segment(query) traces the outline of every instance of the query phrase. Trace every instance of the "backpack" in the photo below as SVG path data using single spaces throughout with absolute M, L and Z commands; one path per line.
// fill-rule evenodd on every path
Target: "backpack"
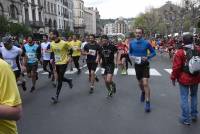
M 196 75 L 200 74 L 200 53 L 194 46 L 192 50 L 192 48 L 185 48 L 186 60 L 183 70 L 183 71 L 192 75 Z

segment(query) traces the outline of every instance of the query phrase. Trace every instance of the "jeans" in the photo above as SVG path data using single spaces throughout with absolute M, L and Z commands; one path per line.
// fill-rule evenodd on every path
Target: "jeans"
M 180 94 L 181 108 L 182 112 L 181 119 L 182 120 L 186 122 L 190 122 L 191 121 L 191 117 L 197 117 L 198 112 L 197 107 L 198 102 L 197 98 L 198 84 L 188 86 L 180 84 L 179 83 L 180 89 Z M 190 91 L 191 101 L 191 108 L 190 110 L 189 103 L 189 93 Z

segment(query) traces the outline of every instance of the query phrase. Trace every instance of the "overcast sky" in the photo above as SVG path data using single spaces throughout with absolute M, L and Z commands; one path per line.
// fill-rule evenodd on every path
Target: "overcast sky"
M 105 19 L 106 18 L 111 18 L 126 17 L 124 18 L 132 17 L 136 17 L 139 13 L 144 12 L 145 12 L 145 10 L 151 7 L 159 7 L 165 4 L 167 2 L 165 1 L 170 1 L 168 0 L 84 0 L 85 6 L 89 7 L 87 6 L 97 7 L 100 12 L 101 18 Z M 180 0 L 171 0 L 172 2 L 176 4 L 180 4 Z

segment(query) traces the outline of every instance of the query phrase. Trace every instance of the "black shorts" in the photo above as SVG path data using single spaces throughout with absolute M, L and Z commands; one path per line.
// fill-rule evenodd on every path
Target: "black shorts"
M 31 73 L 31 71 L 36 72 L 37 72 L 38 67 L 38 63 L 34 63 L 32 64 L 27 64 L 26 69 L 27 69 L 27 73 Z
M 15 70 L 17 71 L 14 71 L 15 78 L 18 79 L 20 77 L 21 73 L 21 71 L 19 70 Z
M 97 65 L 98 64 L 94 62 L 92 63 L 93 62 L 88 62 L 87 65 L 89 72 L 94 71 L 96 71 Z
M 102 65 L 102 68 L 106 70 L 104 71 L 103 75 L 112 74 L 114 73 L 115 65 L 116 64 L 110 64 L 106 65 Z
M 137 79 L 140 80 L 144 78 L 150 78 L 150 69 L 149 62 L 145 62 L 147 63 L 139 64 L 135 64 L 135 68 L 136 74 Z

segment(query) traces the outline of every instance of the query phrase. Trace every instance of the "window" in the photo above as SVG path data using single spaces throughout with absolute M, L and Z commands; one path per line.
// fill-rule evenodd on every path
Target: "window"
M 10 15 L 12 19 L 17 19 L 17 14 L 18 16 L 17 12 L 17 8 L 12 4 L 11 6 L 10 4 Z
M 35 9 L 33 9 L 32 12 L 33 21 L 36 21 L 36 16 Z
M 4 12 L 2 4 L 0 2 L 0 16 L 3 16 L 4 14 Z
M 53 3 L 51 3 L 51 13 L 53 13 Z
M 46 13 L 46 0 L 44 0 L 44 9 Z
M 47 6 L 48 9 L 47 12 L 50 12 L 50 3 L 48 1 Z
M 54 13 L 57 14 L 57 10 L 56 12 L 57 8 L 56 10 L 56 4 L 54 4 Z

